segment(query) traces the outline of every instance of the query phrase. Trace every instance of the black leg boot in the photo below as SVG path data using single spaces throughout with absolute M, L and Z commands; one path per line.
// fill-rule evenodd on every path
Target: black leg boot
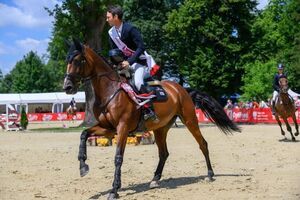
M 149 119 L 153 121 L 157 121 L 158 119 L 158 118 L 154 111 L 154 107 L 152 102 L 151 100 L 148 104 L 148 107 L 145 106 L 144 109 L 144 120 L 148 121 L 147 120 Z
M 275 101 L 272 100 L 272 115 L 275 115 Z
M 155 113 L 154 110 L 153 102 L 151 101 L 145 105 L 144 108 L 144 120 L 147 120 L 150 119 L 154 121 L 159 119 L 158 118 Z M 147 87 L 147 86 L 143 84 L 140 89 L 140 93 L 148 93 L 150 92 Z

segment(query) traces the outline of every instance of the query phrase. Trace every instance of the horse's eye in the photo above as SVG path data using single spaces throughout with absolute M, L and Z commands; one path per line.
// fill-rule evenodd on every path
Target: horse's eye
M 79 60 L 75 59 L 74 58 L 73 62 L 75 66 L 80 66 L 81 62 Z

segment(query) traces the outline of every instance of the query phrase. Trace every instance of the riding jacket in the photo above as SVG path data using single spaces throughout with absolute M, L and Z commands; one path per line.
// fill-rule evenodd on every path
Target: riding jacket
M 144 65 L 146 64 L 144 60 L 139 59 L 139 58 L 143 53 L 145 50 L 144 42 L 138 29 L 129 23 L 123 21 L 121 33 L 121 38 L 120 36 L 121 41 L 127 45 L 127 47 L 135 51 L 130 57 L 127 57 L 127 61 L 128 61 L 130 65 L 137 63 Z M 112 49 L 116 49 L 118 48 L 112 39 L 109 36 L 109 39 L 110 45 Z

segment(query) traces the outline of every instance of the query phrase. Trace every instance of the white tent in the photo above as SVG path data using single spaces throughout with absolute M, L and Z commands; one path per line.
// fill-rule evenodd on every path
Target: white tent
M 69 103 L 73 96 L 77 103 L 84 103 L 85 101 L 85 93 L 83 92 L 79 92 L 74 95 L 68 95 L 62 92 L 56 92 L 52 93 L 28 93 L 8 94 L 0 94 L 0 105 L 11 104 L 18 104 L 39 103 Z
M 64 104 L 69 104 L 69 103 L 74 96 L 76 103 L 85 103 L 85 93 L 83 92 L 79 92 L 74 95 L 68 95 L 62 92 L 54 92 L 52 93 L 25 93 L 9 94 L 11 93 L 5 94 L 0 94 L 0 110 L 1 111 L 6 113 L 2 115 L 0 111 L 0 113 L 0 117 L 4 117 L 6 118 L 6 122 L 7 130 L 14 130 L 8 128 L 9 120 L 9 116 L 13 113 L 20 112 L 20 107 L 25 105 L 25 109 L 28 114 L 28 109 L 29 105 L 48 105 L 49 109 L 51 109 L 52 113 L 57 112 L 62 112 Z
M 20 112 L 20 105 L 25 106 L 25 109 L 27 113 L 28 111 L 28 105 L 35 105 L 48 104 L 49 109 L 54 113 L 55 112 L 62 112 L 63 110 L 63 104 L 68 104 L 74 96 L 75 101 L 78 103 L 85 103 L 85 93 L 83 92 L 79 92 L 74 95 L 68 95 L 62 92 L 55 92 L 51 93 L 29 93 L 7 94 L 0 94 L 0 108 L 2 104 L 7 106 L 5 107 L 14 107 L 16 111 Z M 3 111 L 3 107 L 1 110 Z

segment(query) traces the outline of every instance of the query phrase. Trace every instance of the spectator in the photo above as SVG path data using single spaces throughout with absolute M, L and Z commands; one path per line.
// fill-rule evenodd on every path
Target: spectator
M 268 108 L 268 105 L 266 104 L 267 103 L 262 100 L 259 105 L 260 108 Z
M 227 109 L 233 109 L 233 105 L 231 100 L 229 99 L 228 98 L 227 103 L 224 108 Z
M 258 102 L 257 102 L 254 100 L 253 99 L 252 106 L 254 108 L 259 108 L 259 106 Z

